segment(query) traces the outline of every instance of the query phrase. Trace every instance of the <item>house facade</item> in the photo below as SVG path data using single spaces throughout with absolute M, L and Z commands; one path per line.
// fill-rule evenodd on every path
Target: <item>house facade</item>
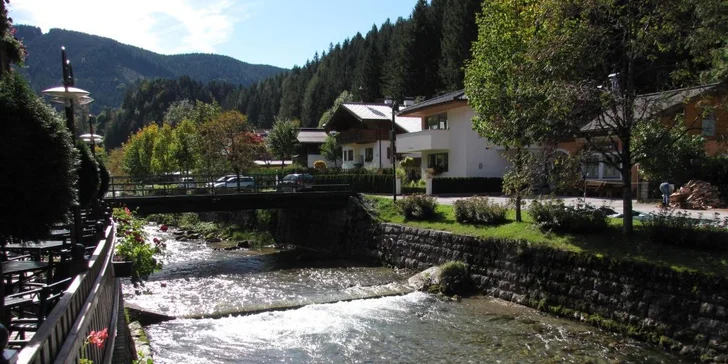
M 392 128 L 392 108 L 384 104 L 356 103 L 342 103 L 334 113 L 324 129 L 331 134 L 335 135 L 342 148 L 342 169 L 364 168 L 383 169 L 392 168 L 392 161 L 390 135 Z M 405 133 L 419 131 L 421 127 L 420 119 L 397 116 L 395 120 L 395 134 L 400 135 Z M 398 150 L 398 160 L 404 156 L 400 154 L 405 151 Z M 417 153 L 415 157 L 420 158 Z
M 313 169 L 315 161 L 322 160 L 326 162 L 328 167 L 333 167 L 333 163 L 329 161 L 325 161 L 325 159 L 321 154 L 320 149 L 326 139 L 327 135 L 328 135 L 324 129 L 320 128 L 305 128 L 301 127 L 299 131 L 297 138 L 299 145 L 296 160 L 299 164 L 304 165 Z
M 422 175 L 425 176 L 428 168 L 439 172 L 438 176 L 447 177 L 503 177 L 510 164 L 502 155 L 504 150 L 494 145 L 478 135 L 473 129 L 472 119 L 475 115 L 474 111 L 469 105 L 463 89 L 418 103 L 399 112 L 398 115 L 419 119 L 421 131 L 398 135 L 396 146 L 399 153 L 421 153 L 421 161 Z
M 728 155 L 723 139 L 728 135 L 728 112 L 725 107 L 728 103 L 728 93 L 724 84 L 710 84 L 650 94 L 639 95 L 635 101 L 635 109 L 637 113 L 643 113 L 656 114 L 665 125 L 672 125 L 676 119 L 681 119 L 691 135 L 701 134 L 705 140 L 705 150 L 708 155 Z M 570 140 L 565 141 L 559 144 L 560 149 L 569 153 L 582 149 L 587 145 L 586 139 L 587 135 L 594 140 L 602 140 L 605 148 L 617 152 L 621 146 L 621 141 L 617 138 L 613 138 L 607 135 L 608 127 L 596 125 L 595 121 L 582 128 L 582 134 Z M 587 161 L 583 169 L 587 180 L 602 182 L 622 187 L 621 174 L 618 169 L 608 163 L 605 159 L 610 157 L 608 153 L 593 153 Z M 636 189 L 640 181 L 638 164 L 632 168 L 631 188 Z

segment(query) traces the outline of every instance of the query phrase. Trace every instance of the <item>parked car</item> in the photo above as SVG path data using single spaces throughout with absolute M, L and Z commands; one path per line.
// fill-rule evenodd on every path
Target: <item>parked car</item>
M 285 192 L 297 192 L 309 190 L 312 190 L 315 182 L 315 180 L 313 176 L 309 174 L 289 174 L 284 177 L 278 184 L 278 190 Z
M 212 182 L 207 183 L 206 187 L 213 187 L 217 184 L 221 182 L 225 182 L 229 179 L 234 178 L 237 176 L 235 175 L 227 175 L 220 177 Z
M 181 178 L 180 183 L 176 186 L 179 188 L 191 189 L 196 187 L 196 183 L 193 177 L 185 177 Z
M 225 181 L 217 182 L 214 184 L 214 188 L 218 188 L 237 189 L 238 187 L 238 177 L 233 175 L 232 177 L 226 178 Z M 239 186 L 241 190 L 253 190 L 255 183 L 253 177 L 245 176 L 240 176 L 239 179 L 240 181 Z

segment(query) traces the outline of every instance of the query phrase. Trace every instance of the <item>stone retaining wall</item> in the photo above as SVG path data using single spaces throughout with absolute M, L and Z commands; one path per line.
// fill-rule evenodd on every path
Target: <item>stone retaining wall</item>
M 446 232 L 419 229 L 392 224 L 378 224 L 372 230 L 372 242 L 368 243 L 370 255 L 388 264 L 399 267 L 420 270 L 452 260 L 463 261 L 468 264 L 476 287 L 483 293 L 555 314 L 580 320 L 661 346 L 668 350 L 707 361 L 728 362 L 728 279 L 693 273 L 683 273 L 638 262 L 627 262 L 558 250 L 521 241 L 503 241 L 454 235 Z

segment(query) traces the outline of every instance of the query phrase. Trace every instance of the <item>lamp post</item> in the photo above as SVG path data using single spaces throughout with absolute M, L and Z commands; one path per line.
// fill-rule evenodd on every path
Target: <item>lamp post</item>
M 42 91 L 43 95 L 50 96 L 50 101 L 56 103 L 61 103 L 65 106 L 66 122 L 67 127 L 71 133 L 71 140 L 75 147 L 75 126 L 73 106 L 74 102 L 83 105 L 90 103 L 94 100 L 88 96 L 90 92 L 74 87 L 74 79 L 71 65 L 66 55 L 65 47 L 61 47 L 62 53 L 63 86 L 56 87 L 48 89 Z M 73 208 L 73 227 L 72 232 L 74 243 L 81 243 L 81 225 L 80 206 L 76 203 Z
M 393 192 L 392 190 L 393 201 L 396 202 L 396 165 L 396 148 L 395 144 L 396 140 L 395 119 L 397 108 L 398 110 L 399 102 L 389 97 L 385 99 L 385 105 L 391 106 L 392 110 L 391 128 L 390 135 L 390 141 L 391 159 L 393 175 Z

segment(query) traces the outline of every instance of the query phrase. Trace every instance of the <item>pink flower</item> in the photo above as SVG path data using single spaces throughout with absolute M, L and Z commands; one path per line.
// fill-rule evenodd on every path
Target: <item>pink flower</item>
M 88 343 L 95 345 L 100 348 L 102 347 L 105 341 L 108 337 L 108 330 L 106 327 L 104 330 L 100 331 L 91 331 L 91 332 L 87 338 Z
M 160 229 L 162 232 L 166 232 L 168 230 L 168 226 L 166 225 L 162 225 L 161 224 Z

